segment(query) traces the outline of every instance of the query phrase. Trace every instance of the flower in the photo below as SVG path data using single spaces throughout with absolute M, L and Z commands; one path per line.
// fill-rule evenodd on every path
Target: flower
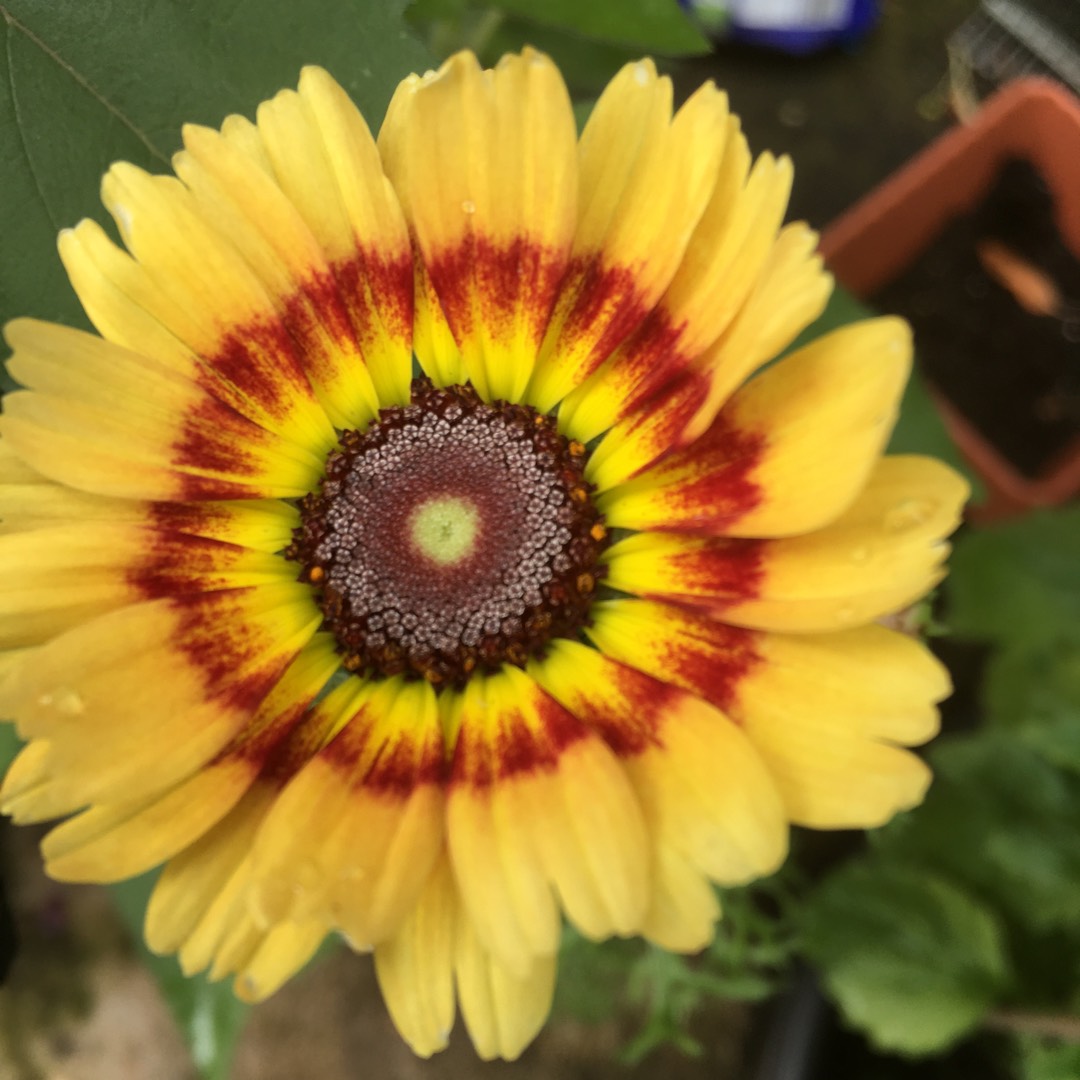
M 25 319 L 7 326 L 16 381 L 0 423 L 1 709 L 28 742 L 3 783 L 2 808 L 20 822 L 67 817 L 42 843 L 49 873 L 67 881 L 113 881 L 165 863 L 147 911 L 147 942 L 257 1000 L 274 991 L 334 931 L 373 956 L 387 1006 L 403 1037 L 424 1056 L 445 1045 L 457 1004 L 481 1056 L 517 1056 L 549 1011 L 562 916 L 591 938 L 639 934 L 671 950 L 695 951 L 709 942 L 719 911 L 712 883 L 737 884 L 774 871 L 785 857 L 789 822 L 821 828 L 872 826 L 922 799 L 929 772 L 906 747 L 932 736 L 948 676 L 919 642 L 874 623 L 935 585 L 967 490 L 959 476 L 930 458 L 881 456 L 910 365 L 909 331 L 899 319 L 874 319 L 830 333 L 752 376 L 821 312 L 832 286 L 804 224 L 782 225 L 792 171 L 788 160 L 752 156 L 722 93 L 705 85 L 672 118 L 671 85 L 646 61 L 624 67 L 603 94 L 579 140 L 562 78 L 547 58 L 528 50 L 485 72 L 468 53 L 399 86 L 376 142 L 344 91 L 317 67 L 259 109 L 256 125 L 233 115 L 219 131 L 189 126 L 171 178 L 117 163 L 101 188 L 127 252 L 91 220 L 61 234 L 60 256 L 99 336 Z

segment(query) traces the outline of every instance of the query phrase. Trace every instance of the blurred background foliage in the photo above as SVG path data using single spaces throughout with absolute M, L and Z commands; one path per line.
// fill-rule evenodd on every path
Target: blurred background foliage
M 638 1032 L 621 1051 L 629 1064 L 670 1043 L 692 1056 L 703 1050 L 691 1020 L 717 997 L 764 1004 L 807 983 L 798 973 L 813 970 L 845 1026 L 856 1029 L 884 1056 L 860 1078 L 925 1075 L 896 1060 L 933 1060 L 960 1045 L 974 1046 L 985 1076 L 1024 1080 L 1076 1080 L 1080 1071 L 1080 511 L 1074 505 L 1002 525 L 964 528 L 956 537 L 950 577 L 933 604 L 934 644 L 954 672 L 958 694 L 946 707 L 945 732 L 927 752 L 937 778 L 925 803 L 871 836 L 797 837 L 792 861 L 775 879 L 723 895 L 725 916 L 714 944 L 698 958 L 675 957 L 635 942 L 587 943 L 567 930 L 556 1011 L 592 1022 L 626 1009 L 638 1017 Z M 488 61 L 529 42 L 555 56 L 584 118 L 600 88 L 622 63 L 648 51 L 677 73 L 680 58 L 702 56 L 712 45 L 674 0 L 379 0 L 309 0 L 302 6 L 283 0 L 86 3 L 82 0 L 2 0 L 0 66 L 0 320 L 22 313 L 85 325 L 55 254 L 56 230 L 98 210 L 97 178 L 118 157 L 162 172 L 187 120 L 217 125 L 228 112 L 252 114 L 257 103 L 295 80 L 303 63 L 322 63 L 347 87 L 370 120 L 380 116 L 397 80 L 466 46 Z M 233 1044 L 248 1014 L 225 985 L 182 977 L 175 960 L 147 956 L 205 1078 L 226 1078 Z M 910 386 L 892 448 L 929 453 L 961 463 L 918 379 Z M 137 939 L 152 875 L 114 888 L 116 902 Z M 812 335 L 864 314 L 861 306 L 840 290 Z M 0 726 L 0 765 L 18 749 L 10 729 Z M 818 1075 L 834 1080 L 841 1072 L 819 1059 Z
M 646 54 L 670 58 L 707 54 L 712 45 L 684 11 L 671 0 L 642 0 L 588 3 L 581 0 L 549 0 L 540 4 L 526 0 L 498 0 L 490 5 L 467 0 L 414 0 L 406 11 L 406 18 L 434 55 L 441 59 L 460 49 L 469 47 L 489 66 L 507 51 L 515 51 L 528 44 L 547 52 L 558 63 L 575 101 L 588 105 L 622 64 Z

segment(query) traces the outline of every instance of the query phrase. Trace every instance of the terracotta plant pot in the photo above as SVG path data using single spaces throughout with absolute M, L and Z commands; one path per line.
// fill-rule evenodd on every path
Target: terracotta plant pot
M 1029 162 L 1044 181 L 1053 200 L 1062 241 L 1073 255 L 1080 259 L 1080 100 L 1062 87 L 1044 79 L 1015 80 L 991 98 L 968 123 L 949 130 L 829 226 L 822 235 L 821 251 L 840 283 L 864 300 L 895 279 L 935 241 L 949 221 L 976 208 L 987 194 L 1002 165 L 1011 158 Z M 986 481 L 988 501 L 975 511 L 982 521 L 1010 516 L 1031 508 L 1060 504 L 1080 493 L 1080 438 L 1034 478 L 1022 474 L 946 398 L 936 393 L 943 418 L 956 445 Z

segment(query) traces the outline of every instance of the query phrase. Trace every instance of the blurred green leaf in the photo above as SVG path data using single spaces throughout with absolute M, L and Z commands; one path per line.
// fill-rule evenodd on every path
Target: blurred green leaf
M 614 939 L 601 943 L 586 939 L 568 924 L 564 929 L 559 956 L 559 977 L 556 984 L 554 1011 L 591 1024 L 597 1024 L 616 1015 L 624 993 L 627 973 L 642 956 L 642 942 Z
M 0 779 L 5 774 L 8 768 L 22 747 L 23 743 L 19 738 L 13 724 L 5 722 L 0 722 Z
M 956 634 L 1028 648 L 1053 644 L 1059 640 L 1080 641 L 1080 506 L 1033 514 L 1017 522 L 982 528 L 958 539 L 952 558 L 949 582 L 949 623 Z
M 639 47 L 592 41 L 554 27 L 546 26 L 513 16 L 505 16 L 492 28 L 483 45 L 482 57 L 486 63 L 494 64 L 503 53 L 520 50 L 524 45 L 529 44 L 551 56 L 558 66 L 574 99 L 588 97 L 595 98 L 623 65 L 641 57 L 643 50 Z
M 1044 931 L 1011 920 L 1006 926 L 1013 969 L 1013 976 L 1006 1005 L 1023 1013 L 1059 1015 L 1071 1012 L 1080 1017 L 1080 934 L 1073 928 Z M 1076 1030 L 1080 1033 L 1080 1019 Z
M 604 42 L 609 42 L 670 56 L 703 54 L 711 51 L 711 45 L 675 0 L 542 0 L 491 0 L 491 6 L 501 11 L 528 19 L 538 24 L 578 34 Z
M 998 725 L 1015 731 L 1018 737 L 1056 766 L 1080 774 L 1080 651 L 1075 640 L 1064 637 L 1037 648 L 1003 648 L 991 657 L 985 672 L 983 697 L 988 719 Z
M 247 1017 L 249 1007 L 237 999 L 231 989 L 231 979 L 211 984 L 203 975 L 188 977 L 183 974 L 174 956 L 163 957 L 151 953 L 144 944 L 142 929 L 144 914 L 157 874 L 153 872 L 112 886 L 111 890 L 117 907 L 131 931 L 146 965 L 156 980 L 190 1049 L 195 1066 L 204 1080 L 227 1080 L 236 1040 Z
M 575 121 L 579 132 L 583 130 L 595 105 L 595 100 L 589 100 L 575 103 L 574 108 Z
M 1039 1038 L 1029 1037 L 1020 1041 L 1017 1080 L 1076 1080 L 1080 1075 L 1080 1043 L 1061 1043 Z
M 285 86 L 295 86 L 302 65 L 314 63 L 327 67 L 352 95 L 376 130 L 393 87 L 409 72 L 430 67 L 430 58 L 401 20 L 405 0 L 348 4 L 337 0 L 232 0 L 226 5 L 213 0 L 113 0 L 108 4 L 71 0 L 1 0 L 0 7 L 0 192 L 0 227 L 6 252 L 0 272 L 0 322 L 21 313 L 85 326 L 55 251 L 56 232 L 88 215 L 102 217 L 97 193 L 101 174 L 114 159 L 126 159 L 158 172 L 167 171 L 185 121 L 216 125 L 230 112 L 252 115 L 257 104 Z
M 994 644 L 984 675 L 981 700 L 990 723 L 1017 733 L 1017 737 L 1059 767 L 1080 775 L 1080 561 L 1080 509 L 1068 507 L 1029 516 L 1019 521 L 969 532 L 958 539 L 951 562 L 946 620 L 955 633 Z
M 712 943 L 696 956 L 674 954 L 641 941 L 612 940 L 599 945 L 587 941 L 570 928 L 565 931 L 561 949 L 555 1008 L 592 1024 L 611 1017 L 629 1005 L 643 1014 L 642 1027 L 620 1055 L 624 1063 L 635 1063 L 663 1045 L 672 1045 L 691 1056 L 699 1056 L 704 1049 L 687 1029 L 693 1016 L 711 1000 L 758 1002 L 775 992 L 786 973 L 796 947 L 792 911 L 801 893 L 795 871 L 789 866 L 778 874 L 747 887 L 719 891 L 723 914 Z
M 470 49 L 486 60 L 489 55 L 489 42 L 504 20 L 503 13 L 486 6 L 477 6 L 466 0 L 411 0 L 405 11 L 405 17 L 436 59 L 441 61 L 459 50 Z
M 689 1021 L 709 991 L 709 987 L 687 957 L 670 953 L 656 946 L 649 946 L 644 955 L 630 972 L 627 984 L 627 1000 L 645 1008 L 645 1023 L 629 1044 L 624 1047 L 620 1055 L 623 1062 L 632 1065 L 638 1063 L 654 1050 L 666 1044 L 674 1045 L 688 1057 L 701 1057 L 704 1047 L 688 1030 Z
M 1019 740 L 1001 731 L 939 745 L 930 756 L 936 777 L 923 806 L 900 817 L 873 838 L 881 854 L 895 859 L 914 861 L 953 877 L 1021 924 L 1040 931 L 1062 928 L 1080 929 L 1080 830 L 1080 776 L 1062 772 Z
M 878 1048 L 905 1053 L 926 1054 L 944 1049 L 975 1027 L 995 1001 L 1007 978 L 999 924 L 991 910 L 957 886 L 914 865 L 865 860 L 844 866 L 810 897 L 803 912 L 804 946 L 849 1022 L 865 1031 Z
M 471 0 L 409 0 L 405 9 L 405 17 L 410 23 L 423 24 L 436 19 L 457 17 L 471 6 Z
M 435 55 L 442 59 L 463 48 L 474 49 L 486 65 L 494 65 L 502 55 L 530 45 L 551 56 L 558 65 L 574 98 L 595 97 L 622 65 L 648 54 L 667 54 L 672 56 L 707 51 L 708 45 L 673 2 L 640 4 L 637 0 L 616 0 L 618 25 L 624 28 L 620 37 L 606 34 L 589 35 L 578 25 L 587 14 L 587 21 L 599 22 L 604 8 L 612 10 L 612 2 L 572 5 L 574 18 L 568 21 L 545 5 L 503 3 L 497 0 L 487 6 L 464 0 L 414 0 L 405 13 Z M 642 21 L 656 20 L 659 15 L 669 28 L 663 38 L 672 42 L 671 49 L 664 48 L 644 30 L 634 30 Z

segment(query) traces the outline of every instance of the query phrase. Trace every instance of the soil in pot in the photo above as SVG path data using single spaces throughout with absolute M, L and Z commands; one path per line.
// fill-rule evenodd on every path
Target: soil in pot
M 1043 476 L 1080 436 L 1080 263 L 1061 241 L 1051 197 L 1037 171 L 1028 163 L 1013 159 L 1004 165 L 985 200 L 973 213 L 954 219 L 919 259 L 870 300 L 874 307 L 906 316 L 915 330 L 918 360 L 925 375 L 1018 472 L 1033 479 Z

